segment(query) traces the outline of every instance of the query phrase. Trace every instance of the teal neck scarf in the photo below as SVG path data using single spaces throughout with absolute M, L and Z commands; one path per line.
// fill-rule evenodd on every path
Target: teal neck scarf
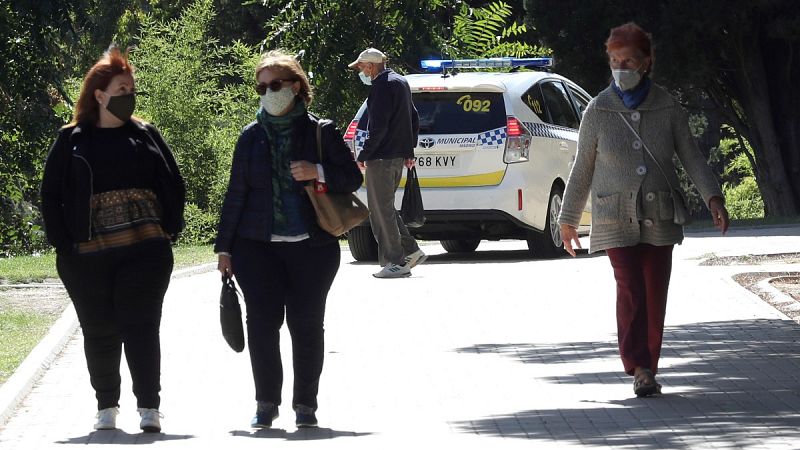
M 286 114 L 282 116 L 273 116 L 267 113 L 263 108 L 259 108 L 256 119 L 268 135 L 272 166 L 272 180 L 273 194 L 272 192 L 274 222 L 273 227 L 277 230 L 283 229 L 287 226 L 288 222 L 283 206 L 282 193 L 292 191 L 294 182 L 290 169 L 290 164 L 292 157 L 292 135 L 294 121 L 302 115 L 307 113 L 305 102 L 296 100 L 293 108 Z

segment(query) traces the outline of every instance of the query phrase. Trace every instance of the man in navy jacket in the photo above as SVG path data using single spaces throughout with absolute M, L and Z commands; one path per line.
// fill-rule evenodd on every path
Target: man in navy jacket
M 387 56 L 375 48 L 368 48 L 360 54 L 348 67 L 359 70 L 359 76 L 364 83 L 372 86 L 367 100 L 368 136 L 357 158 L 360 165 L 366 168 L 366 185 L 371 227 L 378 246 L 378 257 L 382 269 L 373 275 L 379 278 L 395 278 L 411 276 L 410 269 L 423 261 L 426 257 L 408 231 L 394 205 L 395 192 L 402 177 L 403 166 L 411 168 L 414 164 L 414 149 L 417 143 L 419 127 L 418 114 L 413 104 L 409 86 L 404 77 L 386 67 Z

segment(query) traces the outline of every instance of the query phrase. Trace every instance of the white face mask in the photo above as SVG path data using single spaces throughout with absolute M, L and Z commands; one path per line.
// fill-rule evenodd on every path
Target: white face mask
M 268 89 L 260 98 L 261 107 L 269 114 L 273 116 L 281 115 L 292 103 L 295 97 L 293 90 L 288 86 L 287 86 L 276 92 Z
M 358 74 L 362 82 L 366 85 L 371 85 L 372 83 L 372 79 L 362 71 Z
M 642 76 L 637 69 L 612 69 L 612 76 L 617 86 L 624 91 L 630 90 L 636 87 L 641 80 Z

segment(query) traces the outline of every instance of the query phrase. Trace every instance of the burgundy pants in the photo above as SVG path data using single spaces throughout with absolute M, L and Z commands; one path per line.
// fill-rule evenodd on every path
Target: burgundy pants
M 612 265 L 617 285 L 617 302 L 616 311 L 619 349 L 625 372 L 632 376 L 636 367 L 648 368 L 656 374 L 661 350 L 669 281 L 671 272 L 673 246 L 655 246 L 648 244 L 639 244 L 632 247 L 613 248 L 606 251 Z

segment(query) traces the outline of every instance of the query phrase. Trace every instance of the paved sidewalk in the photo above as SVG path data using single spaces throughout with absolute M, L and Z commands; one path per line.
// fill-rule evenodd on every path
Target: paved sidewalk
M 378 280 L 370 276 L 378 267 L 354 263 L 347 252 L 329 298 L 326 326 L 326 359 L 319 402 L 320 430 L 296 430 L 291 401 L 290 341 L 284 326 L 282 338 L 285 366 L 284 404 L 274 429 L 255 432 L 248 427 L 255 403 L 247 353 L 235 354 L 224 345 L 218 327 L 219 278 L 213 271 L 173 281 L 167 294 L 162 327 L 164 434 L 140 434 L 129 377 L 124 374 L 119 431 L 92 432 L 94 401 L 85 367 L 80 333 L 76 334 L 5 427 L 0 428 L 0 450 L 65 449 L 72 444 L 121 448 L 130 444 L 146 444 L 164 449 L 209 448 L 265 448 L 388 449 L 415 446 L 450 448 L 676 448 L 800 448 L 800 326 L 730 280 L 732 273 L 775 270 L 774 266 L 698 267 L 703 255 L 800 252 L 798 229 L 735 231 L 725 238 L 693 234 L 676 250 L 660 378 L 666 394 L 661 398 L 637 399 L 632 394 L 631 379 L 622 373 L 616 349 L 613 278 L 606 257 L 585 255 L 574 260 L 528 261 L 521 242 L 482 243 L 477 254 L 466 257 L 447 254 L 437 245 L 423 247 L 432 257 L 406 280 Z

